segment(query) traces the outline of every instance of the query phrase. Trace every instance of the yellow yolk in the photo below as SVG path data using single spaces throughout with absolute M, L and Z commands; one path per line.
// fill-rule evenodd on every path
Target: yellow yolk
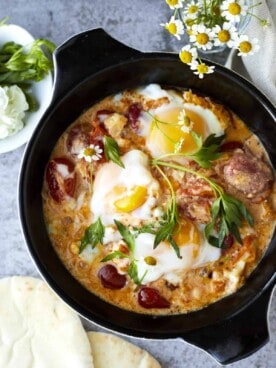
M 191 133 L 181 130 L 182 127 L 179 123 L 178 116 L 184 108 L 176 107 L 164 111 L 160 114 L 156 116 L 156 120 L 152 121 L 148 141 L 149 147 L 154 147 L 154 151 L 157 151 L 159 154 L 174 153 L 179 142 L 183 142 L 178 147 L 178 152 L 187 153 L 191 153 L 197 150 L 196 143 Z M 190 118 L 193 131 L 202 136 L 205 134 L 205 124 L 201 116 L 195 112 L 189 110 L 185 110 L 187 116 Z
M 190 245 L 191 243 L 199 245 L 200 243 L 200 235 L 198 230 L 190 221 L 186 220 L 184 220 L 184 221 L 177 225 L 173 238 L 177 245 L 180 246 Z
M 114 202 L 114 205 L 117 210 L 124 212 L 129 212 L 133 211 L 141 206 L 146 202 L 147 198 L 147 188 L 142 186 L 135 186 L 130 194 L 119 199 Z M 121 187 L 115 187 L 116 194 L 120 194 L 123 192 L 122 191 Z

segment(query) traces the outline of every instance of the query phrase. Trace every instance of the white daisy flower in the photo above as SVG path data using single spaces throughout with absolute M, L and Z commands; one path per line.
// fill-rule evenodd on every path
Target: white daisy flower
M 206 74 L 210 74 L 214 72 L 215 66 L 209 66 L 206 64 L 201 62 L 200 64 L 198 61 L 195 61 L 191 66 L 191 70 L 195 70 L 194 73 L 194 74 L 198 75 L 201 80 L 205 75 Z
M 222 3 L 221 8 L 222 12 L 221 15 L 227 19 L 229 21 L 235 23 L 240 21 L 241 16 L 245 16 L 249 7 L 244 4 L 243 0 L 226 0 Z
M 214 35 L 213 31 L 202 24 L 196 25 L 196 24 L 192 26 L 191 31 L 192 31 L 190 35 L 190 42 L 195 44 L 194 45 L 198 48 L 204 50 L 210 50 L 213 46 L 212 40 L 213 40 Z
M 199 2 L 197 2 L 197 3 L 193 0 L 188 3 L 183 12 L 184 18 L 191 19 L 196 19 L 200 8 Z
M 238 36 L 237 30 L 233 24 L 229 22 L 225 22 L 222 26 L 216 25 L 213 29 L 213 31 L 215 35 L 214 42 L 214 46 L 219 46 L 226 45 L 231 48 L 235 44 L 235 40 L 239 37 Z
M 184 28 L 183 24 L 180 20 L 176 20 L 174 16 L 172 16 L 169 22 L 165 24 L 161 24 L 161 26 L 164 26 L 166 30 L 174 36 L 179 40 L 181 39 L 180 35 L 184 34 Z
M 94 161 L 97 161 L 101 159 L 102 158 L 102 154 L 103 150 L 97 145 L 91 144 L 89 146 L 81 150 L 77 157 L 80 159 L 84 158 L 86 162 L 92 163 L 90 162 Z
M 258 43 L 258 39 L 255 38 L 249 41 L 249 39 L 247 35 L 241 35 L 238 40 L 237 45 L 237 49 L 239 50 L 238 55 L 239 56 L 243 56 L 252 55 L 257 52 L 259 51 L 260 47 Z
M 181 127 L 181 130 L 185 133 L 190 133 L 190 132 L 193 128 L 193 123 L 187 115 L 186 116 L 185 110 L 183 110 L 179 113 L 178 118 L 178 125 L 182 126 Z
M 170 8 L 171 9 L 178 9 L 183 7 L 183 0 L 166 0 L 166 2 Z
M 186 64 L 190 65 L 198 56 L 197 50 L 196 48 L 191 46 L 192 45 L 186 45 L 180 50 L 179 55 L 180 60 L 185 64 Z

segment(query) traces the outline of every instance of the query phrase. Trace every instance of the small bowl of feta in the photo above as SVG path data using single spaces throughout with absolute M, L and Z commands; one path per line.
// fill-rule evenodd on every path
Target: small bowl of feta
M 47 61 L 41 47 L 44 46 L 44 40 L 35 40 L 33 36 L 23 28 L 17 25 L 9 24 L 0 25 L 0 52 L 1 56 L 0 83 L 0 154 L 11 151 L 25 144 L 30 138 L 41 117 L 50 103 L 52 96 L 52 87 L 53 83 L 51 71 L 47 71 Z M 32 68 L 24 70 L 17 71 L 17 65 L 24 62 L 28 61 L 22 53 L 26 54 L 32 49 L 32 45 L 36 45 L 32 52 L 42 56 L 43 65 L 41 70 L 34 72 Z M 2 65 L 8 65 L 7 70 Z M 49 42 L 50 48 L 54 45 Z M 39 81 L 35 80 L 42 79 Z

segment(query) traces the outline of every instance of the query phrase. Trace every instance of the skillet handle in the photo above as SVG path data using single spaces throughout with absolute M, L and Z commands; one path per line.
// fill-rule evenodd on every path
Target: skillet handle
M 54 56 L 54 61 L 55 71 L 54 82 L 53 101 L 57 100 L 66 94 L 71 89 L 84 79 L 115 64 L 125 61 L 142 54 L 141 52 L 125 45 L 119 42 L 113 38 L 101 28 L 87 31 L 72 37 L 56 49 Z
M 226 365 L 247 357 L 255 352 L 265 345 L 269 340 L 269 334 L 267 320 L 268 308 L 274 285 L 272 284 L 265 290 L 259 298 L 248 307 L 233 317 L 225 321 L 212 326 L 205 327 L 195 332 L 188 333 L 183 336 L 184 340 L 210 353 L 212 357 L 222 365 Z

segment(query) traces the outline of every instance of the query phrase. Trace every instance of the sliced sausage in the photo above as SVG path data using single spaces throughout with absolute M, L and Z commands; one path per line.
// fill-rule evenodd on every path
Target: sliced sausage
M 245 152 L 241 150 L 237 150 L 226 163 L 223 169 L 223 174 L 225 182 L 239 191 L 245 194 L 247 198 L 253 198 L 261 195 L 265 195 L 270 188 L 273 181 L 273 174 L 271 169 L 269 165 L 261 159 L 255 157 L 249 152 Z

